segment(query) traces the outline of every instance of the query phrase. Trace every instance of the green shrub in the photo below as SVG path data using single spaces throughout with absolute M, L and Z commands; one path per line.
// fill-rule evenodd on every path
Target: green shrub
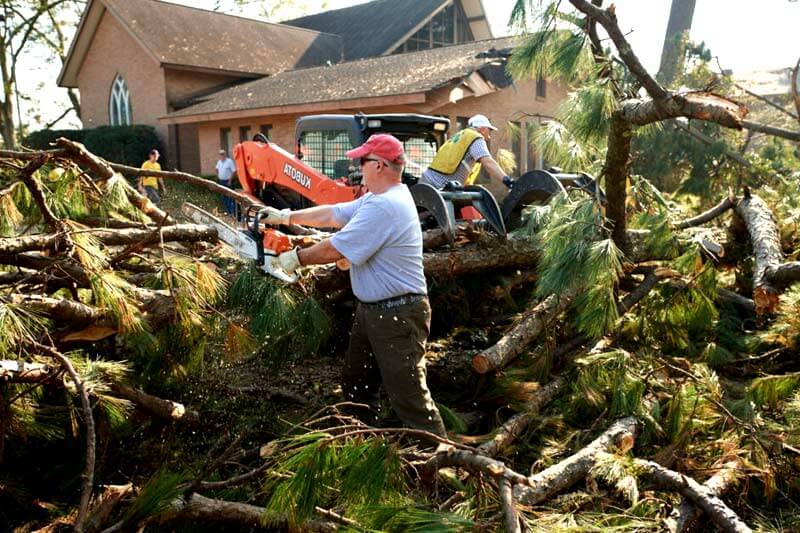
M 167 158 L 164 148 L 153 127 L 141 125 L 131 126 L 103 126 L 91 129 L 77 130 L 41 130 L 30 134 L 24 139 L 23 144 L 31 149 L 48 149 L 57 138 L 64 137 L 84 144 L 88 150 L 105 159 L 112 162 L 138 167 L 147 159 L 150 149 L 158 149 L 161 154 L 160 162 L 163 168 L 168 168 Z
M 44 150 L 52 148 L 52 144 L 60 137 L 64 137 L 71 140 L 83 143 L 87 130 L 76 129 L 64 130 L 55 130 L 46 129 L 35 131 L 31 133 L 23 139 L 22 144 L 26 147 L 36 150 Z

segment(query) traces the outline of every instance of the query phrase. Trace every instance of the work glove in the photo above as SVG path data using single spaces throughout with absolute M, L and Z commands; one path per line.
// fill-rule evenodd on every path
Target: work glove
M 514 181 L 507 175 L 502 178 L 502 182 L 508 189 L 512 189 L 513 187 Z
M 300 261 L 298 256 L 297 249 L 293 249 L 293 250 L 283 253 L 278 256 L 278 262 L 280 266 L 287 274 L 292 275 L 301 265 Z
M 286 209 L 280 210 L 269 206 L 264 209 L 268 213 L 261 219 L 268 225 L 278 226 L 281 225 L 290 225 L 290 221 L 291 209 Z

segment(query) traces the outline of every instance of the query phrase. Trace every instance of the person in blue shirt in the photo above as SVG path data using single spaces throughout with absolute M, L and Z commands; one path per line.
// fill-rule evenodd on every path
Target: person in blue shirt
M 342 228 L 331 237 L 309 248 L 292 250 L 279 255 L 280 265 L 290 274 L 302 265 L 333 263 L 345 259 L 350 263 L 349 274 L 354 295 L 359 300 L 343 369 L 343 390 L 348 400 L 376 405 L 381 381 L 394 410 L 403 422 L 409 426 L 445 436 L 444 424 L 426 383 L 425 344 L 429 333 L 431 312 L 423 266 L 422 235 L 416 207 L 409 190 L 401 181 L 404 162 L 403 144 L 391 135 L 375 134 L 359 147 L 347 152 L 348 159 L 359 159 L 367 194 L 354 201 L 335 205 L 325 205 L 296 211 L 271 209 L 265 223 L 276 225 L 298 224 L 308 226 Z

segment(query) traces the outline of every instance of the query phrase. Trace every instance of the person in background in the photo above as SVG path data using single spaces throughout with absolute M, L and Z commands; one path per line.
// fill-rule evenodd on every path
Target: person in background
M 486 116 L 478 114 L 470 118 L 468 122 L 468 127 L 458 132 L 445 143 L 438 151 L 428 168 L 423 172 L 422 181 L 440 189 L 444 188 L 447 183 L 455 181 L 462 185 L 469 183 L 468 179 L 475 169 L 475 164 L 479 163 L 490 177 L 511 189 L 513 182 L 490 154 L 487 143 L 491 137 L 491 132 L 497 130 Z
M 161 201 L 161 195 L 166 192 L 163 179 L 152 176 L 141 176 L 138 180 L 138 189 L 140 193 L 145 194 L 155 205 L 160 205 Z M 158 150 L 154 149 L 149 152 L 148 160 L 141 165 L 141 169 L 148 170 L 161 171 L 161 167 L 158 161 L 160 155 Z
M 232 159 L 228 157 L 226 151 L 221 149 L 219 152 L 219 158 L 216 164 L 216 171 L 219 184 L 228 188 L 232 189 L 231 181 L 233 177 L 237 172 L 235 163 Z M 227 196 L 223 196 L 223 203 L 227 214 L 232 215 L 234 214 L 235 203 L 233 199 Z

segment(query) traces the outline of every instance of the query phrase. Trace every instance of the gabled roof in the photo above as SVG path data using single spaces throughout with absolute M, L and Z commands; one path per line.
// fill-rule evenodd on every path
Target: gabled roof
M 379 56 L 389 52 L 391 47 L 408 34 L 424 23 L 447 4 L 447 0 L 375 0 L 370 2 L 340 9 L 332 10 L 283 22 L 283 24 L 339 35 L 343 38 L 345 60 L 351 60 Z
M 509 37 L 468 43 L 418 52 L 392 55 L 347 62 L 334 65 L 287 71 L 221 91 L 209 96 L 207 101 L 170 113 L 161 122 L 195 122 L 224 118 L 219 115 L 243 112 L 269 114 L 289 111 L 291 106 L 350 101 L 402 95 L 416 95 L 418 103 L 425 102 L 425 93 L 455 82 L 464 84 L 466 94 L 479 94 L 483 90 L 490 91 L 507 86 L 511 82 L 503 73 L 505 60 L 516 38 Z
M 283 70 L 340 61 L 342 57 L 342 39 L 338 36 L 301 28 L 264 22 L 153 0 L 90 0 L 83 15 L 66 61 L 59 77 L 59 85 L 73 87 L 77 86 L 77 75 L 98 24 L 106 11 L 116 18 L 138 43 L 161 65 L 180 67 L 253 76 L 270 75 Z

